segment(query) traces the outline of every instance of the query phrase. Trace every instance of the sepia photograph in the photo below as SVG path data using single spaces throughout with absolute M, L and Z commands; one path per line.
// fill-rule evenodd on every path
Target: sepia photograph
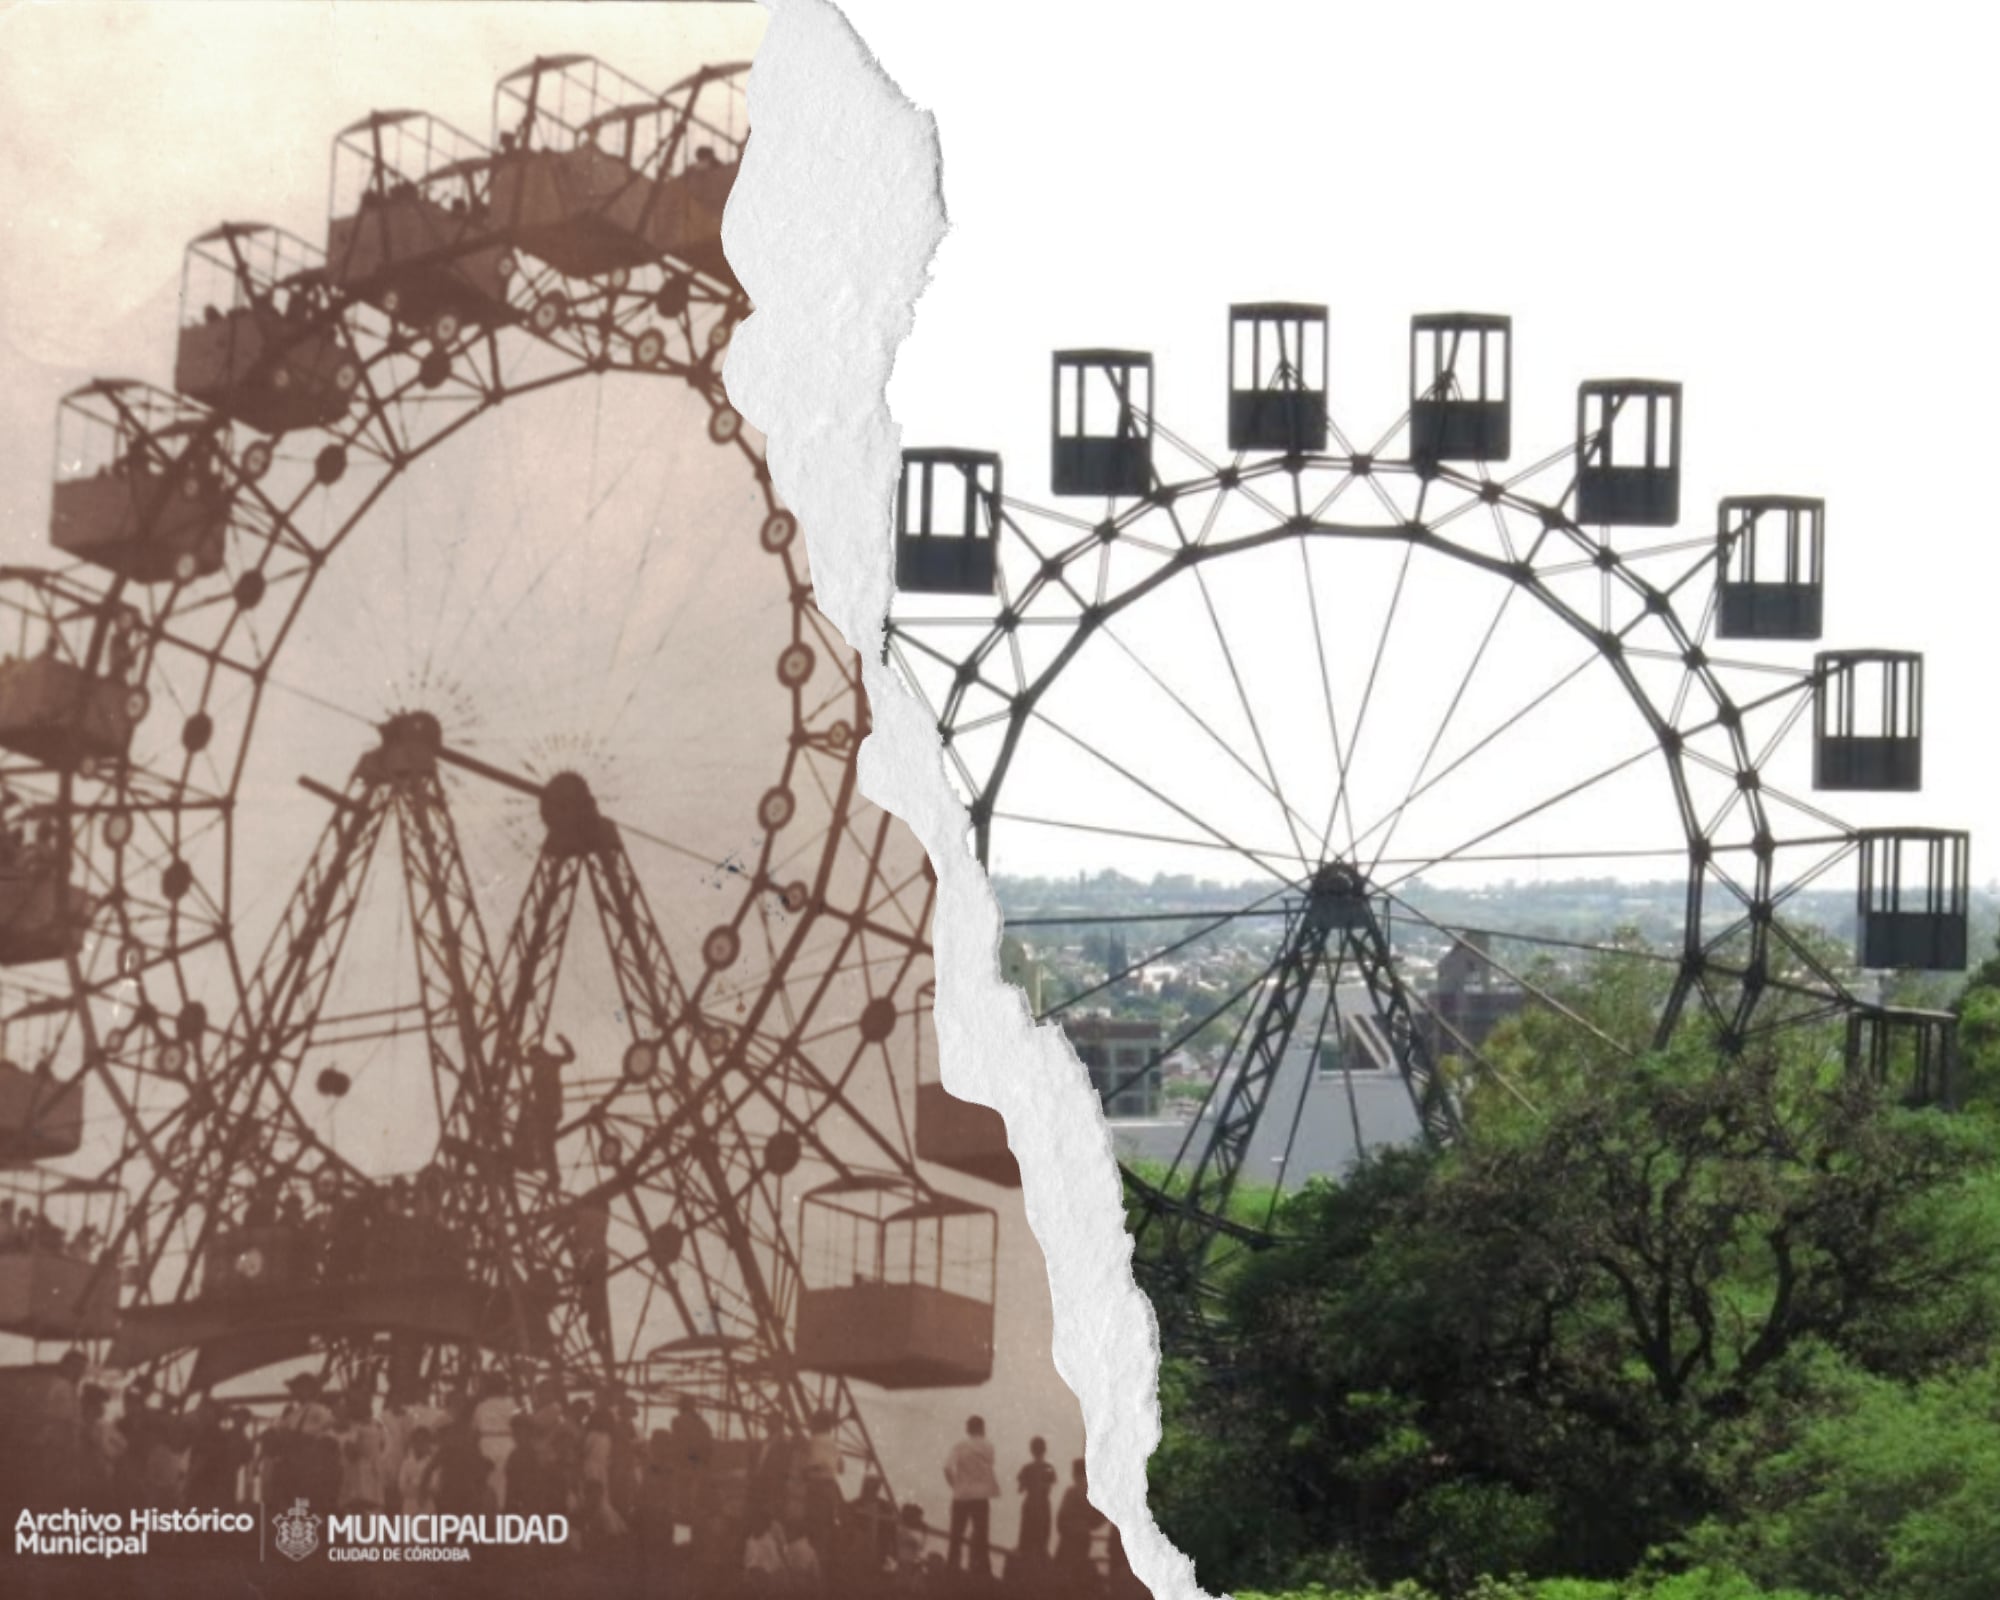
M 1049 1288 L 1001 1118 L 944 1091 L 933 1024 L 932 869 L 909 830 L 860 794 L 856 759 L 872 723 L 856 656 L 816 610 L 804 535 L 722 380 L 733 333 L 753 310 L 722 247 L 722 221 L 751 132 L 745 95 L 765 12 L 718 6 L 51 7 L 9 13 L 0 98 L 24 136 L 4 158 L 18 211 L 0 252 L 10 364 L 0 614 L 0 1471 L 8 1595 L 427 1592 L 727 1596 L 1099 1592 L 1118 1542 L 1087 1496 L 1081 1415 L 1051 1361 Z

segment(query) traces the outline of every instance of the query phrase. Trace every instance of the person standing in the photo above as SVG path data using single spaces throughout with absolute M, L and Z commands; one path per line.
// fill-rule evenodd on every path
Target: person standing
M 113 1490 L 118 1462 L 126 1447 L 124 1438 L 108 1415 L 108 1391 L 96 1384 L 84 1384 L 80 1392 L 80 1486 L 83 1505 L 91 1509 L 107 1507 L 114 1503 Z
M 982 1578 L 990 1578 L 990 1506 L 1000 1493 L 994 1446 L 985 1436 L 984 1419 L 976 1415 L 967 1419 L 965 1436 L 954 1444 L 944 1464 L 944 1476 L 953 1496 L 948 1529 L 947 1571 L 958 1572 L 961 1547 L 969 1544 L 968 1569 Z
M 802 1477 L 805 1496 L 805 1533 L 824 1563 L 831 1560 L 842 1501 L 838 1481 L 843 1469 L 837 1434 L 836 1412 L 823 1408 L 813 1414 L 804 1452 Z
M 518 1439 L 512 1423 L 517 1409 L 504 1373 L 488 1372 L 481 1386 L 481 1397 L 473 1407 L 470 1419 L 480 1452 L 489 1464 L 487 1484 L 494 1512 L 507 1510 L 508 1490 L 507 1466 Z
M 904 1504 L 898 1514 L 895 1535 L 895 1568 L 898 1590 L 915 1591 L 922 1583 L 929 1533 L 921 1504 L 913 1501 Z
M 638 1541 L 644 1593 L 664 1592 L 669 1586 L 676 1554 L 673 1493 L 674 1479 L 671 1435 L 667 1429 L 655 1429 L 648 1444 L 644 1477 L 639 1491 L 634 1520 Z
M 505 1504 L 510 1511 L 524 1516 L 545 1518 L 568 1513 L 566 1488 L 547 1460 L 532 1417 L 525 1413 L 515 1413 L 510 1420 L 510 1435 L 513 1445 L 505 1461 Z
M 1054 1561 L 1055 1571 L 1067 1581 L 1074 1582 L 1091 1576 L 1090 1560 L 1093 1535 L 1105 1519 L 1088 1499 L 1086 1465 L 1082 1458 L 1072 1462 L 1072 1481 L 1065 1493 L 1056 1517 L 1057 1546 Z
M 398 1467 L 398 1504 L 400 1512 L 410 1515 L 428 1515 L 437 1512 L 437 1489 L 438 1467 L 435 1438 L 429 1428 L 419 1425 L 410 1429 Z
M 1056 1471 L 1046 1459 L 1047 1445 L 1043 1438 L 1037 1437 L 1030 1441 L 1030 1461 L 1022 1466 L 1017 1474 L 1017 1487 L 1022 1497 L 1019 1531 L 1016 1541 L 1015 1564 L 1019 1571 L 1010 1570 L 1010 1576 L 1024 1580 L 1037 1574 L 1047 1564 L 1052 1523 L 1052 1494 L 1058 1480 Z
M 578 1484 L 579 1529 L 586 1539 L 609 1540 L 624 1536 L 628 1527 L 616 1504 L 613 1485 L 616 1419 L 610 1406 L 600 1403 L 589 1415 L 583 1439 Z
M 199 1507 L 233 1506 L 240 1499 L 239 1486 L 251 1449 L 235 1415 L 210 1398 L 203 1399 L 194 1413 L 191 1455 L 187 1484 L 189 1504 Z
M 310 1494 L 313 1474 L 309 1457 L 316 1440 L 333 1427 L 332 1411 L 324 1404 L 321 1379 L 315 1372 L 300 1372 L 288 1379 L 285 1386 L 292 1397 L 273 1425 L 263 1434 L 264 1502 L 283 1509 L 296 1499 Z M 135 1452 L 144 1448 L 128 1427 L 128 1440 Z M 128 1391 L 127 1416 L 133 1415 L 133 1402 Z
M 698 1568 L 707 1565 L 714 1549 L 714 1523 L 717 1500 L 711 1470 L 715 1449 L 714 1433 L 691 1396 L 682 1394 L 677 1403 L 676 1414 L 667 1435 L 668 1487 L 673 1522 L 690 1527 L 690 1561 Z
M 384 1460 L 387 1448 L 386 1433 L 373 1414 L 372 1397 L 358 1385 L 347 1392 L 346 1418 L 337 1435 L 340 1448 L 341 1472 L 338 1504 L 344 1512 L 380 1511 L 386 1503 Z
M 452 1417 L 438 1437 L 436 1464 L 427 1482 L 433 1485 L 434 1506 L 441 1513 L 471 1516 L 491 1508 L 493 1464 L 486 1455 L 471 1420 L 472 1405 L 468 1402 Z
M 89 1362 L 81 1350 L 71 1349 L 60 1359 L 47 1380 L 42 1403 L 34 1468 L 40 1491 L 53 1506 L 75 1502 L 83 1471 L 81 1385 Z

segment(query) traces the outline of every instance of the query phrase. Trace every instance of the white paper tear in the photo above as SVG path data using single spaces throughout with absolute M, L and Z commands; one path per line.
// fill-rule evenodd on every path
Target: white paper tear
M 776 491 L 802 517 L 819 607 L 862 656 L 875 727 L 859 756 L 863 794 L 912 826 L 938 869 L 936 1022 L 947 1089 L 1001 1111 L 1022 1170 L 1026 1215 L 1045 1252 L 1054 1309 L 1054 1361 L 1084 1412 L 1091 1500 L 1120 1528 L 1133 1570 L 1163 1600 L 1199 1595 L 1191 1564 L 1157 1531 L 1146 1504 L 1146 1462 L 1159 1439 L 1156 1336 L 1150 1307 L 1133 1282 L 1117 1171 L 1097 1094 L 1056 1026 L 1034 1027 L 1020 991 L 998 978 L 998 905 L 967 844 L 967 815 L 947 783 L 935 728 L 881 660 L 882 626 L 890 594 L 888 525 L 902 436 L 885 398 L 898 347 L 909 333 L 946 225 L 935 121 L 908 103 L 838 12 L 823 0 L 769 0 L 771 21 L 749 77 L 750 145 L 724 221 L 724 246 L 757 311 L 739 330 L 723 374 L 733 403 L 765 434 Z

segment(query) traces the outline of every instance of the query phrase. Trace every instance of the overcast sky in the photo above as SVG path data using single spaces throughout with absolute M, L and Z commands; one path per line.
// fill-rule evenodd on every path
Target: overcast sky
M 846 11 L 907 95 L 938 118 L 949 229 L 889 394 L 907 443 L 977 444 L 1007 451 L 1009 493 L 1046 501 L 1048 349 L 1081 344 L 1154 350 L 1161 418 L 1186 437 L 1221 448 L 1226 304 L 1287 297 L 1331 305 L 1333 412 L 1352 433 L 1373 437 L 1401 410 L 1410 313 L 1463 307 L 1514 315 L 1517 464 L 1568 443 L 1577 381 L 1592 376 L 1655 375 L 1686 383 L 1684 531 L 1710 533 L 1718 496 L 1765 490 L 1824 495 L 1830 508 L 1826 648 L 1870 643 L 1929 652 L 1927 792 L 1836 807 L 1853 821 L 1910 821 L 1973 828 L 1975 879 L 1995 879 L 1996 745 L 1990 731 L 1995 505 L 1980 485 L 1999 423 L 1990 161 L 2000 129 L 1985 22 L 1976 11 L 1930 4 L 1875 11 L 1793 5 L 1339 7 L 1274 0 L 1218 12 L 1117 0 L 1021 0 L 966 31 L 940 29 L 921 0 L 854 0 Z

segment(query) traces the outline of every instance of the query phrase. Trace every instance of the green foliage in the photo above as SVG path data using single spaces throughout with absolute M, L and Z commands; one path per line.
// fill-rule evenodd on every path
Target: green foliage
M 1665 1578 L 1605 1582 L 1557 1578 L 1541 1580 L 1482 1578 L 1463 1593 L 1463 1600 L 1820 1600 L 1808 1592 L 1792 1589 L 1768 1589 L 1737 1573 L 1705 1569 Z M 1406 1580 L 1388 1588 L 1333 1588 L 1314 1584 L 1277 1593 L 1238 1591 L 1235 1600 L 1445 1600 L 1437 1592 Z
M 1761 1577 L 1869 1600 L 1991 1600 L 2000 1581 L 2000 1365 L 1909 1386 L 1828 1364 L 1820 1374 L 1826 1407 L 1788 1445 L 1754 1464 L 1742 1502 L 1692 1535 L 1687 1547 Z
M 2000 945 L 1969 976 L 1964 989 L 1953 1008 L 1958 1015 L 1960 1064 L 1958 1098 L 1962 1106 L 1987 1118 L 2000 1119 Z
M 1764 1600 L 1820 1594 L 1851 1600 L 1952 1600 L 1997 1592 L 2000 1486 L 1969 1442 L 1976 1416 L 2000 1439 L 1964 1374 L 1985 1368 L 2000 1337 L 2000 1195 L 1992 1124 L 1906 1108 L 1842 1071 L 1838 1048 L 1804 1028 L 1762 1036 L 1730 1056 L 1692 1040 L 1636 1057 L 1625 1042 L 1657 1015 L 1659 978 L 1606 975 L 1558 1026 L 1531 1009 L 1497 1043 L 1537 1105 L 1479 1092 L 1475 1137 L 1451 1153 L 1385 1152 L 1337 1186 L 1314 1185 L 1282 1201 L 1277 1223 L 1293 1243 L 1238 1263 L 1209 1358 L 1174 1364 L 1162 1394 L 1167 1436 L 1152 1465 L 1153 1510 L 1212 1590 L 1257 1583 L 1332 1600 L 1345 1593 L 1419 1600 Z M 1633 1577 L 1654 1550 L 1676 1548 L 1709 1566 L 1676 1576 Z M 1880 1559 L 1868 1570 L 1835 1537 L 1845 1528 Z M 1868 1452 L 1880 1459 L 1844 1478 L 1834 1464 Z M 1949 1587 L 1984 1564 L 1985 1587 Z

